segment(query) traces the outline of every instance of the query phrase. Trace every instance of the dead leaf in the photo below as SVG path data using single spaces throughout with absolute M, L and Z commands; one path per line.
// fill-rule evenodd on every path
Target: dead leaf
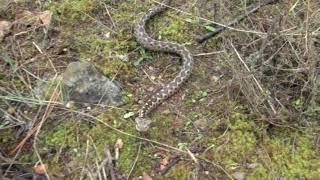
M 123 139 L 117 139 L 115 146 L 117 148 L 122 149 L 122 148 L 124 144 L 122 140 Z
M 142 179 L 145 180 L 153 180 L 153 178 L 147 174 L 148 173 L 143 172 Z
M 45 164 L 38 164 L 40 165 L 36 165 L 34 168 L 34 169 L 37 174 L 42 174 L 40 175 L 46 174 L 47 165 Z
M 160 170 L 162 170 L 169 164 L 169 160 L 167 156 L 166 158 L 163 158 L 160 162 Z
M 38 16 L 41 24 L 47 28 L 49 28 L 50 24 L 51 24 L 52 16 L 53 13 L 52 12 L 47 10 L 48 11 L 45 11 L 39 14 Z
M 12 23 L 8 21 L 0 21 L 0 42 L 6 34 L 8 34 L 11 27 Z
M 160 165 L 160 168 L 158 169 L 162 170 L 166 168 L 166 166 L 164 165 Z
M 157 78 L 155 76 L 151 75 L 150 78 L 151 80 L 155 80 Z

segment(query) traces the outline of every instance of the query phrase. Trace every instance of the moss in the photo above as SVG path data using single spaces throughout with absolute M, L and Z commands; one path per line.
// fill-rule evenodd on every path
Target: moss
M 144 12 L 148 9 L 151 4 L 147 2 L 145 3 L 140 3 L 132 1 L 127 1 L 127 2 L 119 4 L 118 11 L 118 12 L 113 14 L 112 16 L 116 22 L 120 24 L 129 25 L 128 22 L 132 22 L 136 21 L 139 16 L 137 16 L 137 14 L 141 14 L 142 16 L 142 12 Z M 126 25 L 125 27 L 127 27 Z M 119 13 L 120 12 L 122 13 Z
M 172 125 L 173 123 L 174 117 L 172 114 L 168 114 L 154 113 L 152 117 L 151 118 L 153 122 L 152 127 L 148 130 L 150 135 L 151 139 L 155 139 L 158 141 L 162 141 L 166 143 L 174 144 L 176 143 L 172 143 L 175 141 L 174 137 L 173 137 L 169 139 L 168 137 L 173 131 Z
M 188 98 L 187 104 L 190 106 L 192 106 L 192 105 L 200 103 L 206 99 L 208 95 L 208 92 L 204 90 L 195 90 L 191 96 L 192 97 Z
M 30 164 L 37 162 L 39 160 L 37 156 L 35 154 L 28 152 L 24 152 L 22 151 L 19 155 L 17 159 L 19 162 L 29 164 L 27 163 L 32 163 Z
M 223 37 L 221 36 L 216 36 L 218 37 L 211 38 L 208 40 L 205 46 L 206 48 L 221 49 L 223 48 Z
M 139 146 L 139 141 L 136 139 L 116 132 L 108 128 L 104 125 L 99 123 L 93 128 L 89 131 L 88 135 L 91 136 L 94 142 L 97 149 L 100 154 L 104 154 L 104 148 L 106 144 L 109 145 L 110 149 L 113 150 L 114 145 L 118 139 L 122 140 L 124 144 L 123 149 L 120 150 L 119 167 L 122 172 L 129 172 L 136 158 Z M 129 120 L 123 119 L 124 112 L 114 109 L 110 109 L 106 114 L 98 116 L 100 117 L 98 118 L 116 128 L 123 130 L 127 133 L 133 134 L 134 135 L 138 135 L 133 123 L 128 123 Z M 141 175 L 143 171 L 152 168 L 152 163 L 151 159 L 146 156 L 147 152 L 143 152 L 140 156 L 142 156 L 137 162 L 141 166 L 137 166 L 134 175 Z
M 253 121 L 251 117 L 240 112 L 232 113 L 229 122 L 225 123 L 227 125 L 218 137 L 220 137 L 210 142 L 214 146 L 209 152 L 204 155 L 208 158 L 219 162 L 231 173 L 235 171 L 239 171 L 246 172 L 248 179 L 256 179 L 257 177 L 265 179 L 273 179 L 278 177 L 293 178 L 304 178 L 311 179 L 318 176 L 320 169 L 320 160 L 318 159 L 319 153 L 314 148 L 312 130 L 300 131 L 301 130 L 286 129 L 275 127 L 268 136 L 262 132 L 258 131 L 259 126 Z M 253 169 L 246 168 L 247 165 L 252 163 L 257 163 L 261 165 Z M 214 124 L 215 128 L 220 128 L 215 124 Z M 228 127 L 228 131 L 224 130 Z
M 241 164 L 245 163 L 248 159 L 253 160 L 254 156 L 255 148 L 257 140 L 254 133 L 254 125 L 253 121 L 250 121 L 247 117 L 242 114 L 238 113 L 234 113 L 231 118 L 229 126 L 229 130 L 225 137 L 221 138 L 218 142 L 223 143 L 228 142 L 227 144 L 223 145 L 221 150 L 217 150 L 223 152 L 223 156 L 222 154 L 221 160 L 229 170 L 233 169 L 236 164 Z
M 315 150 L 312 132 L 309 130 L 302 132 L 295 130 L 284 130 L 278 127 L 273 133 L 272 137 L 265 142 L 264 145 L 267 154 L 260 154 L 259 158 L 264 162 L 264 166 L 258 168 L 253 171 L 250 177 L 256 177 L 260 176 L 265 177 L 269 177 L 272 175 L 273 178 L 278 177 L 283 177 L 291 179 L 296 178 L 304 178 L 311 179 L 319 177 L 320 171 L 320 161 L 318 157 L 320 153 Z M 269 161 L 264 160 L 269 158 Z
M 216 162 L 219 162 L 231 175 L 234 170 L 241 171 L 246 171 L 245 166 L 248 163 L 253 163 L 256 161 L 257 157 L 256 153 L 255 153 L 258 140 L 256 129 L 256 125 L 249 116 L 243 114 L 244 108 L 240 108 L 239 106 L 232 106 L 230 103 L 230 110 L 235 112 L 230 112 L 230 119 L 225 119 L 209 124 L 206 130 L 206 135 L 203 136 L 202 143 L 211 147 L 203 156 Z
M 81 22 L 86 22 L 89 18 L 91 13 L 93 13 L 96 8 L 97 2 L 94 0 L 70 0 L 62 2 L 57 2 L 53 3 L 50 7 L 50 10 L 55 13 L 55 16 L 53 16 L 57 21 L 70 24 L 73 24 Z
M 81 137 L 83 136 L 88 129 L 88 128 L 89 127 L 82 123 L 78 120 L 68 120 L 63 123 L 55 128 L 48 131 L 44 134 L 41 134 L 41 140 L 43 148 L 40 150 L 45 151 L 46 151 L 48 147 L 52 147 L 59 148 L 64 149 L 62 148 L 73 149 L 71 150 L 76 149 L 81 147 L 82 141 Z M 77 157 L 77 154 L 73 154 L 76 155 Z
M 171 41 L 187 45 L 189 45 L 193 42 L 193 38 L 194 37 L 190 36 L 190 32 L 192 32 L 192 28 L 194 28 L 191 24 L 185 21 L 184 19 L 180 18 L 176 18 L 176 15 L 172 14 L 169 14 L 169 17 L 167 16 L 162 20 L 161 21 L 159 29 L 161 29 L 157 38 L 160 40 L 165 39 L 169 39 L 167 40 Z
M 177 165 L 173 167 L 168 173 L 168 174 L 165 175 L 163 179 L 192 179 L 193 175 L 193 171 L 192 170 L 189 166 L 185 165 Z
M 3 147 L 9 148 L 13 146 L 16 141 L 16 139 L 14 137 L 14 130 L 12 129 L 1 129 L 1 126 L 5 127 L 5 125 L 4 124 L 0 124 L 0 144 L 4 146 Z
M 102 66 L 99 67 L 102 68 L 103 73 L 110 77 L 114 78 L 118 75 L 120 75 L 122 76 L 117 78 L 120 79 L 130 79 L 134 77 L 135 73 L 133 69 L 130 64 L 120 61 L 118 60 L 120 59 L 109 59 L 105 60 Z

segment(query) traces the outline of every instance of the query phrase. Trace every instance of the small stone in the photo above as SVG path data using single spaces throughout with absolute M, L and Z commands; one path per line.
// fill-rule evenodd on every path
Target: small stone
M 65 106 L 67 107 L 65 108 L 73 108 L 75 104 L 75 102 L 73 101 L 68 101 Z
M 211 76 L 211 78 L 210 79 L 215 82 L 217 82 L 219 78 L 220 77 L 215 76 Z
M 112 33 L 108 32 L 104 34 L 105 38 L 109 39 L 111 34 Z
M 208 124 L 208 120 L 206 119 L 199 119 L 195 121 L 194 124 L 195 127 L 201 130 L 205 130 L 207 128 Z
M 245 178 L 245 173 L 243 172 L 236 172 L 232 174 L 232 177 L 236 180 L 244 180 Z
M 157 78 L 154 76 L 150 76 L 151 81 L 152 80 L 155 80 Z
M 15 109 L 14 107 L 9 107 L 8 110 L 7 110 L 9 114 L 14 114 L 16 110 Z
M 6 34 L 8 34 L 10 29 L 12 25 L 12 23 L 8 21 L 0 21 L 0 41 L 3 39 Z
M 126 62 L 130 60 L 129 59 L 128 56 L 124 55 L 118 55 L 117 57 L 122 61 Z
M 169 109 L 167 109 L 163 111 L 163 114 L 170 114 L 171 113 Z
M 150 92 L 154 91 L 154 87 L 149 87 L 147 90 Z
M 252 164 L 247 164 L 247 168 L 252 169 L 254 169 L 262 164 L 258 163 L 250 163 Z

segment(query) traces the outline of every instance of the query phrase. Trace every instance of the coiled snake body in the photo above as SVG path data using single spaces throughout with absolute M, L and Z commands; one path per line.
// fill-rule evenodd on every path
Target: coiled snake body
M 148 128 L 151 121 L 145 119 L 145 117 L 148 113 L 154 109 L 161 103 L 166 99 L 176 92 L 180 87 L 189 77 L 192 71 L 193 65 L 193 59 L 191 54 L 187 48 L 183 45 L 171 42 L 163 41 L 159 41 L 151 38 L 147 33 L 145 29 L 145 26 L 148 20 L 157 14 L 165 10 L 166 6 L 163 4 L 159 5 L 161 6 L 157 6 L 148 10 L 136 25 L 134 29 L 134 35 L 139 43 L 145 48 L 151 50 L 156 51 L 167 52 L 177 54 L 182 57 L 183 63 L 182 68 L 177 76 L 173 80 L 163 87 L 150 98 L 146 102 L 139 112 L 139 116 L 136 119 L 136 128 L 140 131 L 146 131 Z

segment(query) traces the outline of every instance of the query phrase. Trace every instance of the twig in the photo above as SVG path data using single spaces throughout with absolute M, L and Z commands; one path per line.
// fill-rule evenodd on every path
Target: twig
M 39 165 L 37 164 L 40 163 L 40 165 L 45 167 L 45 164 L 44 164 L 40 155 L 37 149 L 36 144 L 33 144 L 34 153 L 35 153 L 38 159 L 38 161 L 35 165 L 35 167 Z M 48 180 L 50 180 L 51 179 L 47 172 L 47 168 L 43 168 L 44 172 L 44 174 Z
M 12 155 L 22 148 L 29 138 L 31 138 L 31 137 L 33 134 L 36 140 L 41 128 L 43 124 L 47 119 L 49 115 L 53 109 L 55 105 L 50 102 L 55 102 L 60 96 L 59 91 L 57 94 L 58 86 L 54 88 L 54 90 L 51 97 L 49 102 L 47 106 L 43 116 L 42 115 L 41 121 L 37 124 L 30 130 L 29 131 L 25 138 L 11 151 L 10 152 L 9 154 Z M 34 144 L 36 142 L 35 140 Z
M 206 53 L 201 53 L 193 55 L 195 57 L 204 56 L 208 56 L 218 54 L 226 52 L 223 50 L 219 51 L 217 51 Z
M 131 179 L 130 178 L 130 174 L 131 175 L 134 169 L 139 158 L 140 153 L 142 144 L 142 142 L 140 142 L 139 145 L 138 152 L 133 164 L 128 174 L 127 180 Z
M 182 159 L 182 155 L 178 155 L 174 157 L 173 160 L 170 161 L 163 169 L 158 172 L 159 175 L 162 176 L 164 175 L 174 166 Z M 194 148 L 190 149 L 192 150 L 186 149 L 186 150 L 189 155 L 193 160 L 196 164 L 197 167 L 199 164 L 197 159 L 194 154 L 194 153 L 198 153 L 203 151 L 205 149 L 196 147 Z
M 107 160 L 108 166 L 108 167 L 110 171 L 111 180 L 116 180 L 114 169 L 112 162 L 113 157 L 112 156 L 108 145 L 105 145 L 105 154 L 106 158 L 108 161 Z
M 114 29 L 116 27 L 114 22 L 112 16 L 111 16 L 107 6 L 104 2 L 103 4 L 104 6 L 108 15 Z
M 194 156 L 193 152 L 192 152 L 188 149 L 186 149 L 189 155 L 196 164 L 198 164 L 198 161 L 196 157 Z
M 256 12 L 262 7 L 269 4 L 275 3 L 279 0 L 268 0 L 261 4 L 255 5 L 253 5 L 248 7 L 246 13 L 240 16 L 232 21 L 226 26 L 218 26 L 215 31 L 210 32 L 204 35 L 197 38 L 197 42 L 200 43 L 202 43 L 212 37 L 213 37 L 218 34 L 222 32 L 227 29 L 227 27 L 233 26 L 238 23 L 245 19 L 247 16 L 251 14 Z
M 305 21 L 305 32 L 306 30 L 305 37 L 305 50 L 304 55 L 307 55 L 309 51 L 309 43 L 310 45 L 309 36 L 309 32 L 310 34 L 309 30 L 310 24 L 309 25 L 310 13 L 311 9 L 310 8 L 310 2 L 311 1 L 307 0 L 306 5 L 307 6 L 306 9 L 305 18 L 306 16 Z
M 243 60 L 236 48 L 234 46 L 232 42 L 230 42 L 230 43 L 238 58 L 244 66 L 246 70 L 250 73 L 251 73 L 251 71 L 247 65 Z M 256 79 L 254 75 L 252 75 L 252 77 L 258 88 L 262 94 L 266 94 L 261 85 L 257 79 Z M 270 99 L 272 99 L 270 95 L 267 95 L 267 101 L 274 114 L 277 114 L 277 110 L 276 112 L 275 108 L 271 102 Z
M 159 170 L 159 175 L 162 176 L 164 175 L 174 166 L 181 160 L 181 156 L 176 156 L 173 160 L 168 163 L 160 172 Z
M 90 144 L 89 146 L 89 139 L 87 139 L 86 144 L 86 148 L 84 160 L 84 166 L 85 166 L 88 160 L 89 148 Z M 80 179 L 79 177 L 80 180 L 84 179 L 84 172 L 85 168 L 83 168 L 85 167 L 81 168 Z
M 73 112 L 86 117 L 91 118 L 89 119 L 85 118 L 84 120 L 89 122 L 93 122 L 95 121 L 99 122 L 109 128 L 119 133 L 127 136 L 130 137 L 144 141 L 161 146 L 175 151 L 184 154 L 188 154 L 188 152 L 187 152 L 175 147 L 149 139 L 134 135 L 120 130 L 116 128 L 115 128 L 102 120 L 87 113 L 70 109 L 67 109 L 71 112 Z M 231 177 L 221 166 L 210 161 L 206 160 L 208 162 L 209 162 L 220 169 L 221 170 L 229 177 Z M 197 151 L 190 150 L 192 151 L 190 152 L 196 153 Z M 199 157 L 197 158 L 203 160 L 203 158 Z M 65 108 L 58 107 L 58 108 L 65 109 Z M 90 120 L 91 119 L 93 120 Z

